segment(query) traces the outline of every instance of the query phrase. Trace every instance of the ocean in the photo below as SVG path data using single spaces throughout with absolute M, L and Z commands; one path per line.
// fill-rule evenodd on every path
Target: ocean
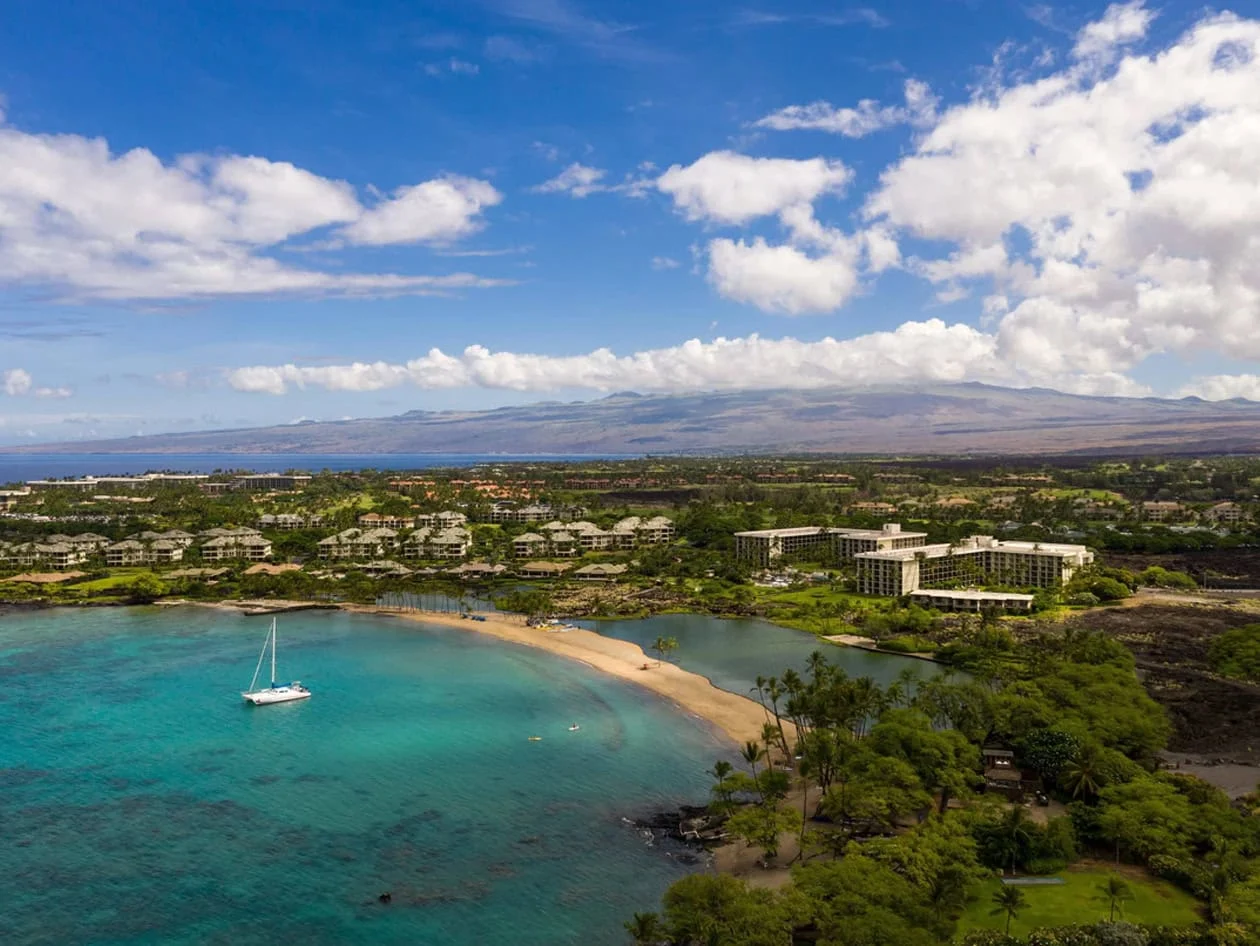
M 280 617 L 279 673 L 300 678 L 315 694 L 301 703 L 253 709 L 240 701 L 267 630 L 264 620 L 206 609 L 108 608 L 9 612 L 0 619 L 0 818 L 0 941 L 9 946 L 96 944 L 115 946 L 297 942 L 315 944 L 623 944 L 622 923 L 637 910 L 655 909 L 668 883 L 692 869 L 672 850 L 650 842 L 623 819 L 707 797 L 712 762 L 733 753 L 709 728 L 643 691 L 574 662 L 462 631 L 340 612 L 302 612 Z
M 135 475 L 147 472 L 211 473 L 223 470 L 243 470 L 259 472 L 282 472 L 292 470 L 314 473 L 326 470 L 342 472 L 369 469 L 400 471 L 440 468 L 463 468 L 484 463 L 577 461 L 596 459 L 633 459 L 633 456 L 578 455 L 422 454 L 326 455 L 302 454 L 0 454 L 0 484 L 21 482 L 32 479 L 78 477 L 90 475 Z

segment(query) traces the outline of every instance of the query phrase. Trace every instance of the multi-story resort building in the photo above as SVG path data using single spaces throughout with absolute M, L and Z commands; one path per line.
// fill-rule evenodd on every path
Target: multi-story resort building
M 1173 521 L 1185 518 L 1187 514 L 1187 509 L 1182 503 L 1175 501 L 1147 501 L 1141 503 L 1138 509 L 1141 518 L 1147 521 L 1161 522 L 1166 521 Z
M 915 548 L 924 546 L 927 533 L 903 532 L 899 524 L 890 523 L 877 530 L 820 527 L 814 526 L 750 531 L 735 533 L 735 553 L 737 557 L 760 567 L 770 567 L 779 557 L 818 553 L 824 560 L 834 561 L 850 559 L 861 553 Z
M 209 479 L 209 474 L 179 474 L 148 473 L 138 476 L 87 476 L 76 479 L 58 480 L 52 479 L 26 480 L 26 487 L 36 489 L 60 488 L 89 489 L 97 489 L 103 487 L 142 487 L 156 485 L 176 485 L 199 484 Z
M 1093 561 L 1094 553 L 1082 545 L 999 540 L 990 536 L 972 536 L 955 545 L 943 544 L 860 553 L 854 557 L 857 565 L 857 588 L 860 593 L 887 596 L 909 595 L 920 590 L 959 584 L 970 585 L 988 583 L 1028 587 L 1056 587 L 1069 581 L 1075 572 Z M 961 599 L 976 592 L 957 592 L 954 597 Z
M 201 547 L 200 551 L 203 561 L 221 561 L 239 559 L 255 562 L 263 561 L 271 557 L 273 549 L 271 541 L 258 534 L 234 534 L 217 536 L 206 541 Z
M 258 521 L 258 528 L 279 531 L 288 531 L 316 527 L 323 524 L 323 517 L 316 514 L 306 515 L 286 513 L 279 514 L 263 514 Z
M 1211 507 L 1204 514 L 1205 519 L 1218 523 L 1239 523 L 1246 519 L 1245 510 L 1239 504 L 1232 502 L 1222 502 Z
M 293 491 L 308 486 L 314 478 L 310 475 L 298 475 L 266 473 L 235 476 L 232 481 L 232 489 L 251 490 Z
M 85 562 L 109 542 L 104 537 L 89 533 L 72 536 L 54 534 L 33 542 L 21 543 L 0 542 L 0 566 L 17 565 L 21 566 L 38 564 L 57 570 L 67 569 Z
M 590 551 L 613 551 L 634 549 L 641 546 L 665 544 L 675 539 L 676 530 L 673 521 L 661 515 L 647 519 L 628 517 L 619 521 L 608 530 L 603 530 L 593 523 L 585 521 L 569 522 L 553 521 L 542 526 L 539 533 L 527 532 L 513 539 L 513 555 L 519 558 L 542 556 L 557 557 L 575 557 Z
M 491 508 L 487 518 L 490 523 L 525 523 L 544 522 L 554 517 L 556 513 L 552 506 L 545 504 L 532 504 L 519 507 L 512 503 L 495 503 Z
M 384 515 L 372 512 L 357 516 L 357 523 L 361 528 L 368 529 L 384 528 L 395 530 L 410 529 L 416 527 L 416 518 L 412 516 L 406 516 Z

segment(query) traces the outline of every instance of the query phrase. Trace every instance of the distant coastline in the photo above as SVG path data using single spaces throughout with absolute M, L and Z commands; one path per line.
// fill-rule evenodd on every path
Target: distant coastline
M 467 453 L 255 453 L 240 452 L 134 453 L 126 452 L 82 453 L 6 447 L 0 449 L 0 485 L 49 478 L 57 479 L 115 475 L 137 475 L 152 471 L 210 474 L 220 470 L 247 470 L 258 473 L 276 473 L 294 470 L 316 473 L 326 469 L 335 472 L 356 472 L 363 469 L 417 470 L 447 468 L 455 469 L 492 463 L 556 462 L 613 459 L 628 460 L 642 456 L 621 454 Z

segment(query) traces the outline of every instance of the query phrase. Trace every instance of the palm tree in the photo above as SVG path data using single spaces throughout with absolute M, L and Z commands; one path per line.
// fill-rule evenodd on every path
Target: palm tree
M 814 683 L 820 682 L 820 677 L 824 676 L 828 663 L 825 656 L 821 650 L 814 650 L 807 659 L 806 667 Z
M 678 648 L 678 641 L 672 637 L 658 636 L 652 645 L 652 649 L 659 654 L 658 665 L 667 657 L 669 653 Z
M 755 679 L 754 686 L 750 689 L 757 693 L 759 703 L 762 705 L 767 719 L 769 719 L 769 710 L 766 704 L 765 695 L 765 690 L 767 683 L 766 678 L 759 674 Z
M 757 761 L 762 757 L 763 749 L 754 741 L 747 741 L 741 751 L 741 755 L 744 761 L 750 765 L 754 782 L 757 786 L 762 801 L 764 804 L 764 795 L 761 791 L 761 783 L 758 778 L 757 767 Z
M 1021 852 L 1032 839 L 1032 822 L 1024 808 L 1017 805 L 1011 808 L 1001 822 L 1001 835 L 1010 855 L 1010 870 L 1013 875 Z
M 1070 790 L 1074 799 L 1083 796 L 1087 798 L 1096 796 L 1105 783 L 1101 770 L 1102 766 L 1102 755 L 1094 745 L 1084 749 L 1071 761 L 1064 766 L 1060 779 L 1065 789 Z
M 884 694 L 877 684 L 869 677 L 860 677 L 853 681 L 849 689 L 849 705 L 854 734 L 860 739 L 864 737 L 868 724 L 883 710 Z
M 773 723 L 765 722 L 763 726 L 761 737 L 764 751 L 764 756 L 768 764 L 772 765 L 771 749 L 779 743 L 780 734 Z
M 966 902 L 966 879 L 961 869 L 957 867 L 948 867 L 939 871 L 932 876 L 926 892 L 927 901 L 935 919 L 939 924 L 951 917 L 956 916 Z
M 912 704 L 918 688 L 922 684 L 922 679 L 916 667 L 906 667 L 900 671 L 893 686 L 897 688 L 898 697 L 894 697 L 892 686 L 889 690 L 889 700 L 893 705 L 908 706 Z
M 652 912 L 642 913 L 636 912 L 632 920 L 624 923 L 625 929 L 629 932 L 637 946 L 651 946 L 660 942 L 663 937 L 663 931 L 657 914 Z
M 798 857 L 804 860 L 804 837 L 809 819 L 808 810 L 809 788 L 809 780 L 813 772 L 812 763 L 807 757 L 803 756 L 796 762 L 796 772 L 801 781 L 802 797 L 802 814 L 801 825 L 798 840 Z
M 786 737 L 783 728 L 779 704 L 780 699 L 784 696 L 784 692 L 777 678 L 771 676 L 766 683 L 766 692 L 770 702 L 778 735 L 778 740 L 786 757 L 790 755 Z
M 1005 933 L 1009 936 L 1012 922 L 1027 905 L 1022 891 L 1015 887 L 1004 885 L 992 896 L 992 903 L 996 906 L 989 914 L 993 916 L 999 916 L 1004 914 L 1006 918 Z
M 1107 903 L 1109 907 L 1109 922 L 1114 922 L 1118 907 L 1123 915 L 1123 903 L 1132 899 L 1132 893 L 1127 883 L 1117 875 L 1111 873 L 1105 882 L 1096 887 L 1096 899 Z
M 725 760 L 718 760 L 710 771 L 715 780 L 712 792 L 716 799 L 719 806 L 724 810 L 730 810 L 733 793 L 726 781 L 734 770 L 733 766 Z

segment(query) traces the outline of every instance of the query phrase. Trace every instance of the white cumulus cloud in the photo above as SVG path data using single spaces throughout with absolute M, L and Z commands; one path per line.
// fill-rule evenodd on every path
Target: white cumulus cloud
M 416 185 L 399 188 L 388 199 L 365 211 L 341 231 L 350 242 L 373 245 L 432 242 L 446 243 L 477 232 L 483 226 L 479 216 L 485 208 L 494 206 L 501 202 L 502 196 L 491 184 L 475 179 L 451 175 Z
M 759 236 L 750 243 L 722 238 L 710 241 L 708 279 L 723 297 L 754 305 L 766 311 L 795 315 L 810 312 L 831 311 L 843 304 L 858 286 L 857 252 L 838 252 L 814 257 L 791 245 L 771 245 Z
M 30 392 L 33 383 L 31 375 L 24 369 L 17 368 L 5 370 L 0 378 L 2 381 L 5 394 L 11 396 L 20 396 Z
M 576 198 L 583 198 L 595 192 L 604 190 L 608 187 L 600 182 L 606 177 L 606 171 L 574 162 L 554 177 L 534 188 L 535 193 L 567 193 Z
M 929 124 L 935 117 L 938 101 L 926 83 L 912 79 L 906 81 L 904 89 L 905 105 L 882 106 L 875 99 L 863 99 L 854 107 L 837 107 L 826 101 L 819 101 L 804 105 L 787 106 L 758 120 L 753 126 L 775 130 L 814 130 L 838 134 L 853 138 L 860 138 L 887 128 L 908 123 L 916 125 Z
M 7 396 L 20 397 L 28 395 L 43 399 L 64 399 L 72 396 L 73 392 L 70 388 L 62 386 L 51 387 L 47 386 L 36 387 L 31 374 L 23 368 L 6 369 L 0 376 L 0 387 Z
M 184 156 L 167 163 L 143 147 L 115 155 L 104 140 L 70 135 L 38 135 L 0 123 L 0 283 L 52 287 L 71 297 L 152 300 L 289 292 L 354 294 L 431 292 L 495 283 L 467 274 L 421 275 L 330 272 L 293 266 L 272 254 L 287 241 L 320 231 L 334 244 L 445 243 L 477 230 L 482 212 L 502 199 L 487 182 L 452 176 L 402 188 L 374 206 L 365 208 L 348 182 L 328 179 L 289 163 L 256 156 Z
M 1144 0 L 1131 0 L 1131 2 L 1109 6 L 1100 20 L 1088 24 L 1079 31 L 1073 53 L 1076 58 L 1081 59 L 1110 57 L 1118 47 L 1138 41 L 1144 37 L 1155 14 L 1145 8 Z
M 1166 48 L 1145 54 L 1120 48 L 1144 36 L 1152 16 L 1139 2 L 1113 7 L 1078 34 L 1077 56 L 1110 61 L 1105 71 L 1083 62 L 1038 79 L 1012 82 L 945 111 L 910 154 L 885 170 L 863 213 L 869 225 L 946 245 L 939 258 L 912 260 L 910 268 L 952 294 L 978 281 L 987 316 L 1000 319 L 995 332 L 999 354 L 1029 372 L 1123 373 L 1154 353 L 1200 349 L 1260 359 L 1260 183 L 1254 163 L 1260 137 L 1260 22 L 1223 14 L 1206 17 Z
M 787 208 L 802 204 L 809 205 L 826 193 L 843 193 L 853 174 L 842 162 L 820 158 L 797 160 L 752 157 L 729 151 L 708 153 L 687 167 L 673 165 L 657 179 L 656 186 L 672 198 L 677 209 L 689 220 L 731 224 L 744 224 L 757 218 L 776 214 Z
M 282 395 L 295 388 L 317 387 L 335 391 L 372 391 L 403 386 L 430 389 L 474 387 L 518 391 L 552 391 L 560 388 L 608 391 L 628 389 L 650 392 L 826 387 L 908 382 L 981 380 L 1002 384 L 1043 384 L 1064 390 L 1095 394 L 1147 394 L 1148 390 L 1115 373 L 1057 375 L 1024 373 L 999 356 L 997 338 L 970 326 L 931 319 L 849 339 L 798 340 L 793 338 L 767 339 L 754 334 L 744 338 L 692 339 L 679 345 L 618 356 L 607 348 L 570 356 L 495 352 L 475 344 L 452 356 L 436 348 L 411 361 L 302 366 L 294 364 L 249 366 L 227 371 L 226 382 L 237 391 Z

